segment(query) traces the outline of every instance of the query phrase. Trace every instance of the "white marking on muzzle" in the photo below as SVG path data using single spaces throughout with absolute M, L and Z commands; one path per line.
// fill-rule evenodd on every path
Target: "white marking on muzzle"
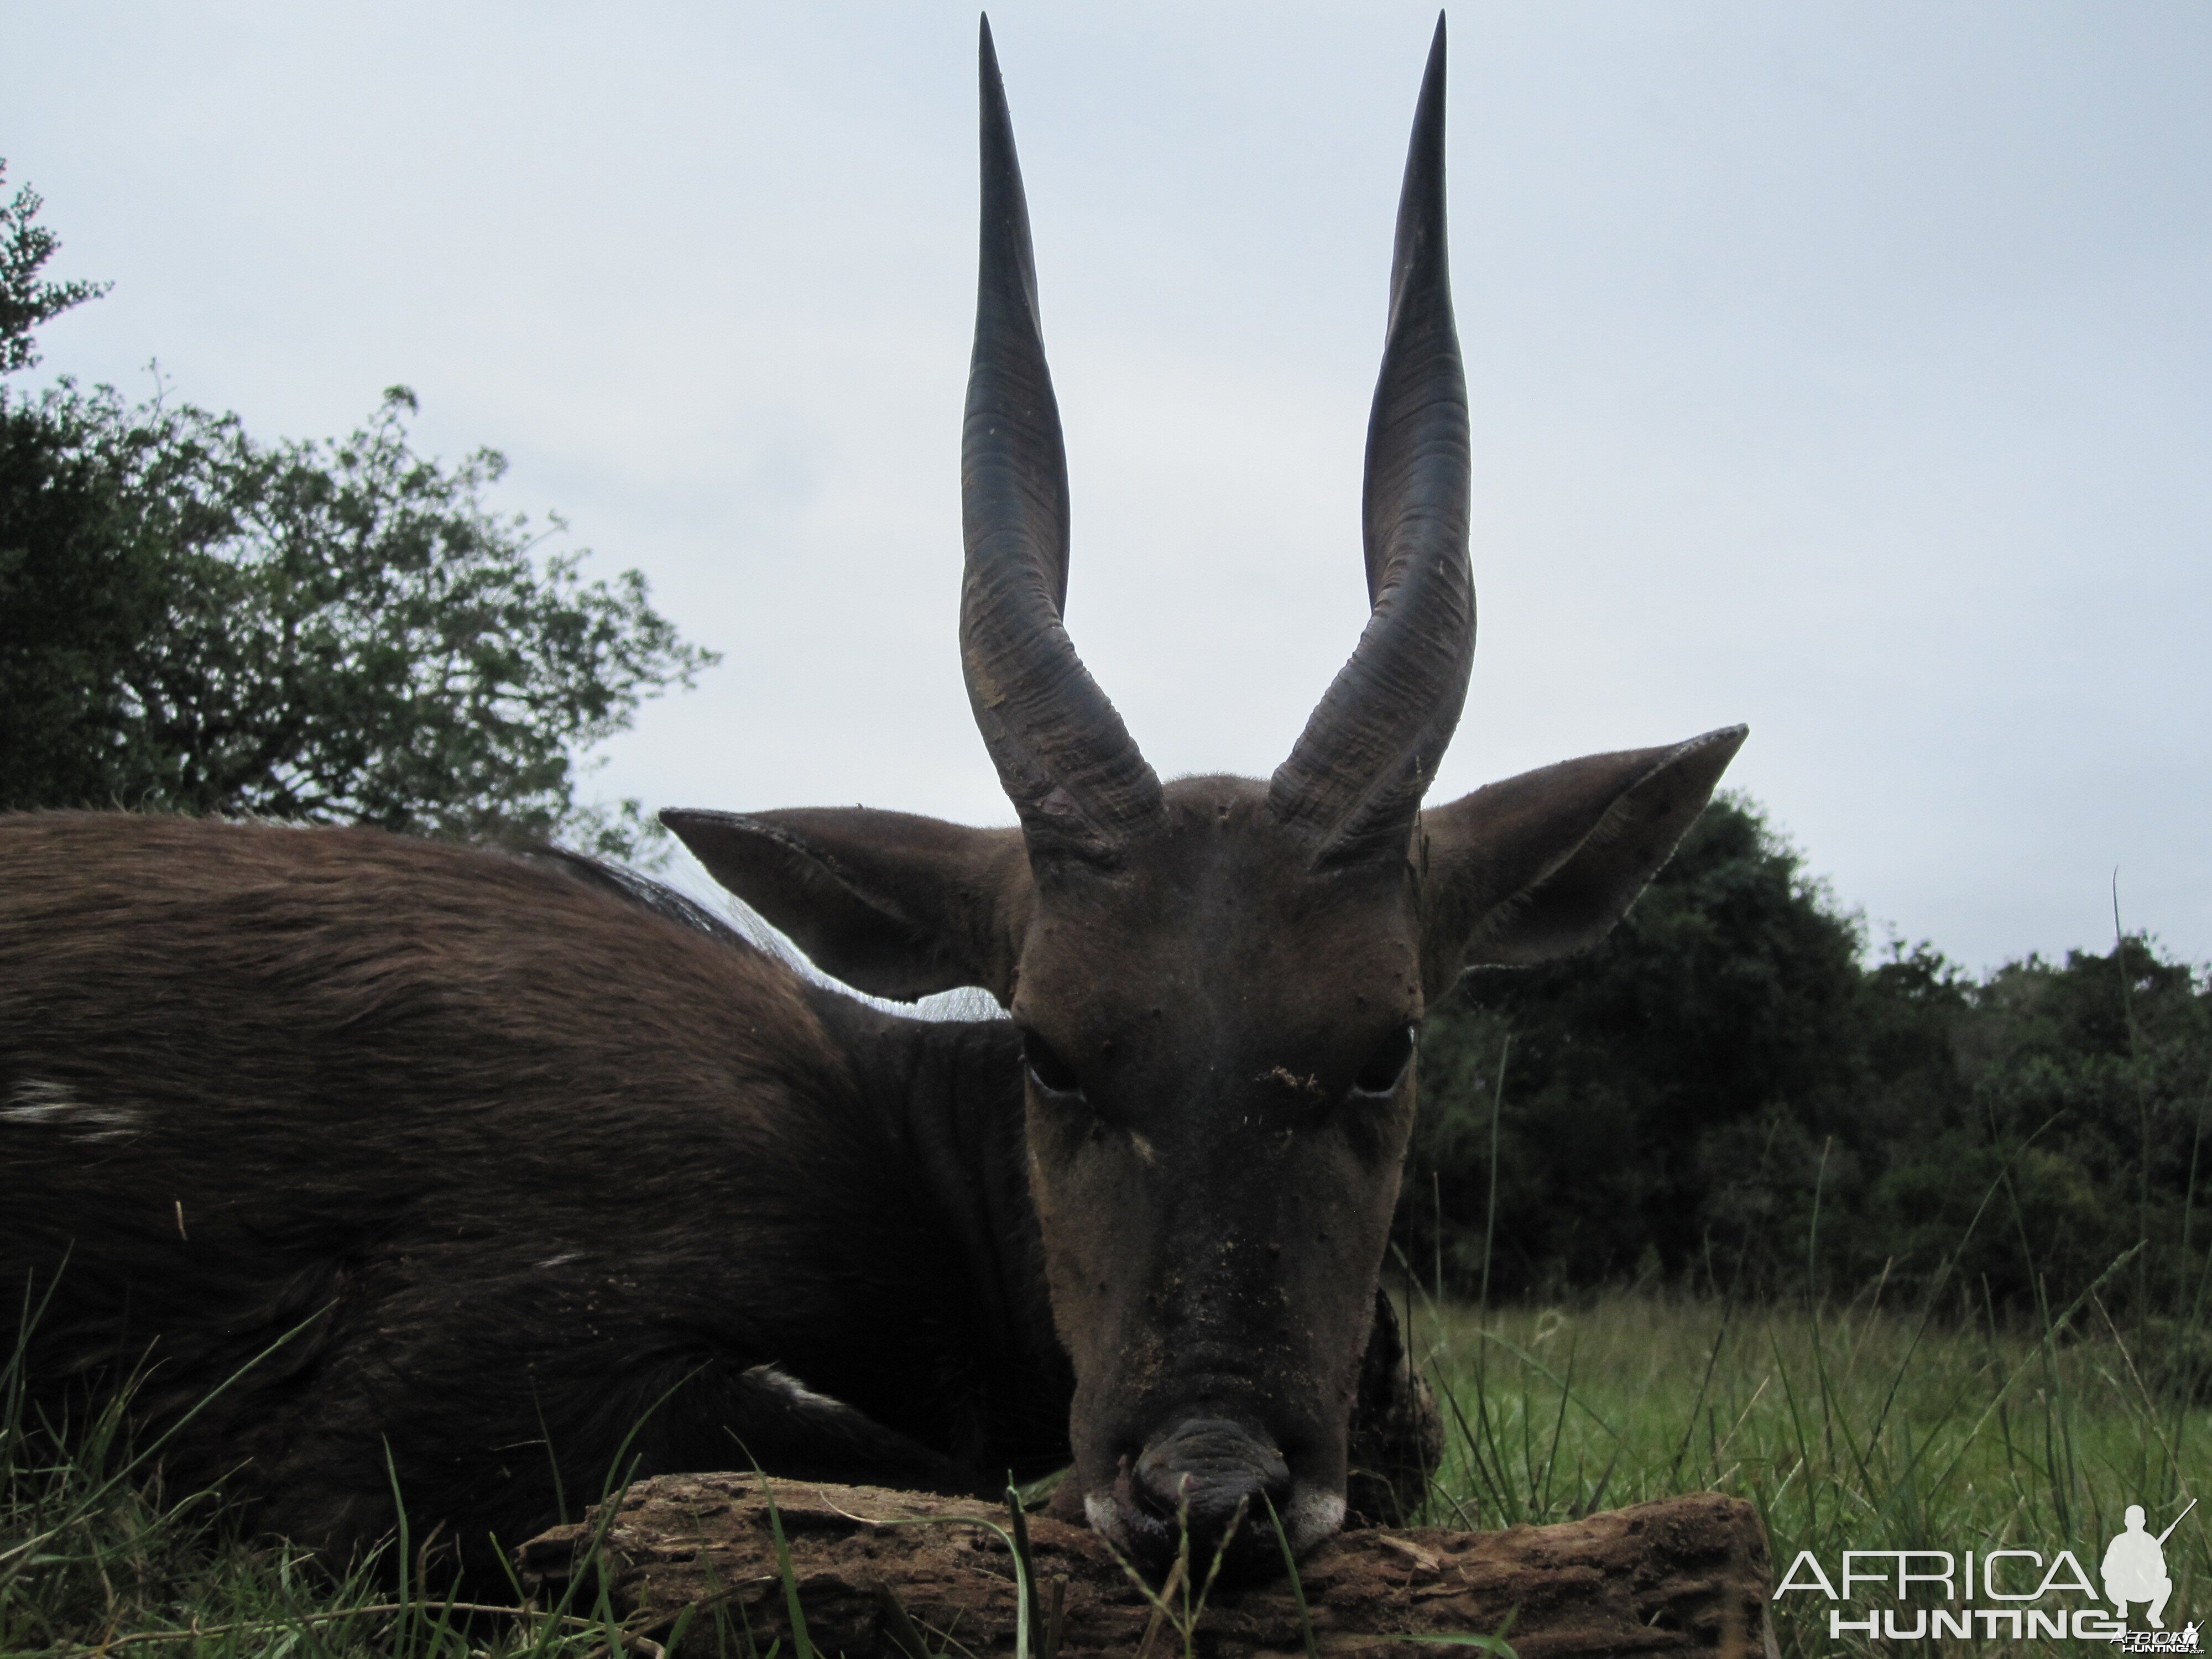
M 1344 1496 L 1301 1483 L 1293 1486 L 1292 1495 L 1282 1517 L 1294 1553 L 1301 1553 L 1340 1529 L 1346 1511 Z
M 1085 1516 L 1092 1530 L 1105 1539 L 1118 1550 L 1128 1551 L 1132 1547 L 1120 1507 L 1109 1495 L 1093 1492 L 1085 1494 L 1084 1501 Z
M 1343 1495 L 1298 1482 L 1280 1516 L 1294 1554 L 1300 1554 L 1340 1530 L 1347 1508 Z M 1124 1552 L 1133 1549 L 1126 1518 L 1118 1504 L 1109 1493 L 1093 1492 L 1085 1495 L 1085 1514 L 1092 1530 Z

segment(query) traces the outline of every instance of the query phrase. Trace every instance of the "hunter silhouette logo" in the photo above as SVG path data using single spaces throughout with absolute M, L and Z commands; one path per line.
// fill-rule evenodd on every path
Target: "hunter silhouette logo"
M 2130 1505 L 2124 1513 L 2125 1530 L 2112 1540 L 2103 1559 L 2101 1573 L 2106 1594 L 2124 1620 L 2131 1602 L 2147 1602 L 2148 1623 L 2154 1628 L 2164 1629 L 2163 1613 L 2173 1586 L 2165 1569 L 2162 1546 L 2180 1519 L 2154 1538 L 2145 1531 L 2145 1510 L 2139 1505 Z
M 2106 1595 L 2124 1622 L 2134 1602 L 2145 1604 L 2151 1632 L 2130 1632 L 2114 1639 L 2123 1651 L 2198 1651 L 2198 1626 L 2193 1621 L 2178 1634 L 2160 1636 L 2151 1633 L 2165 1632 L 2163 1615 L 2173 1589 L 2163 1557 L 2163 1544 L 2197 1504 L 2194 1498 L 2164 1531 L 2154 1537 L 2147 1532 L 2145 1510 L 2139 1505 L 2130 1505 L 2124 1514 L 2125 1529 L 2110 1541 L 2100 1570 Z

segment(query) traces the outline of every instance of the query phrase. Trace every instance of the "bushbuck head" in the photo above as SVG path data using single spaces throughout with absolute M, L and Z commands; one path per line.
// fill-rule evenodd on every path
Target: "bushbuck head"
M 1474 653 L 1468 411 L 1445 262 L 1443 29 L 1440 21 L 1420 94 L 1397 222 L 1386 349 L 1369 428 L 1363 517 L 1370 614 L 1358 645 L 1272 780 L 1204 775 L 1162 784 L 1079 659 L 1062 623 L 1070 526 L 1061 429 L 1042 349 L 1025 201 L 988 25 L 981 46 L 982 232 L 977 322 L 963 435 L 963 664 L 975 714 L 1020 827 L 979 830 L 871 809 L 665 815 L 709 869 L 836 975 L 901 1000 L 965 983 L 988 987 L 1011 1014 L 1026 1046 L 1026 1158 L 1056 1327 L 1078 1378 L 1071 1421 L 1076 1481 L 1094 1527 L 1157 1567 L 1173 1550 L 1179 1513 L 1203 1549 L 1248 1514 L 1236 1548 L 1273 1555 L 1271 1504 L 1300 1548 L 1336 1528 L 1345 1510 L 1347 1420 L 1414 1109 L 1416 1032 L 1426 1009 L 1472 963 L 1524 963 L 1583 948 L 1608 930 L 1687 829 L 1744 735 L 1735 727 L 1676 745 L 1570 761 L 1424 811 L 1421 803 L 1460 714 Z

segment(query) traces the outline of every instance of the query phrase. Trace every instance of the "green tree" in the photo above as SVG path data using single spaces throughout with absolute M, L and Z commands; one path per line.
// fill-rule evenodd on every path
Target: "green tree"
M 2103 1305 L 2131 1315 L 2146 1350 L 2176 1376 L 2212 1371 L 2197 1316 L 2212 1297 L 2212 984 L 2138 935 L 2056 964 L 2031 956 L 1976 981 L 1925 945 L 1866 963 L 1860 933 L 1748 801 L 1718 799 L 1613 936 L 1584 956 L 1534 969 L 1471 974 L 1433 1015 L 1422 1042 L 1422 1094 L 1399 1231 L 1419 1271 L 1463 1293 L 1554 1294 L 1641 1279 L 1737 1295 L 1848 1294 L 1881 1280 L 1893 1296 L 1940 1295 L 2024 1313 L 2076 1297 L 2140 1243 L 2126 1270 L 2100 1284 Z
M 1447 1278 L 1474 1289 L 1488 1261 L 1493 1289 L 1509 1291 L 1625 1279 L 1654 1269 L 1679 1275 L 1704 1261 L 1721 1169 L 1706 1151 L 1717 1139 L 1752 1140 L 1753 1155 L 1791 1166 L 1803 1156 L 1802 1136 L 1775 1138 L 1771 1123 L 1797 1124 L 1851 1057 L 1861 938 L 1747 800 L 1723 796 L 1699 819 L 1674 857 L 1607 940 L 1580 957 L 1528 969 L 1471 973 L 1431 1018 L 1423 1041 L 1422 1120 L 1416 1132 L 1406 1217 L 1426 1264 L 1441 1254 Z M 1510 1033 L 1498 1134 L 1497 1206 L 1491 1216 L 1489 1148 L 1498 1063 Z
M 2212 988 L 2189 965 L 2166 959 L 2147 937 L 2129 934 L 2107 952 L 2069 951 L 2062 964 L 2032 957 L 2001 968 L 1969 990 L 1951 1028 L 1954 1083 L 1916 1135 L 1896 1137 L 1864 1194 L 1868 1238 L 1917 1263 L 1954 1249 L 1960 1279 L 1983 1297 L 2023 1305 L 2071 1300 L 2139 1243 L 2143 1248 L 2099 1291 L 2103 1304 L 2142 1315 L 2196 1308 L 2206 1291 L 2207 1118 L 2212 1115 Z M 1968 1237 L 1968 1224 L 1986 1194 L 1990 1203 Z
M 586 581 L 580 551 L 540 556 L 541 537 L 525 518 L 495 514 L 483 499 L 505 463 L 488 449 L 447 467 L 410 448 L 413 394 L 394 387 L 364 428 L 336 442 L 256 442 L 235 417 L 157 400 L 132 408 L 109 387 L 83 393 L 66 381 L 36 399 L 0 402 L 0 806 L 107 805 L 363 823 L 428 834 L 556 836 L 599 852 L 635 857 L 647 829 L 634 801 L 608 810 L 578 800 L 580 755 L 629 723 L 640 702 L 714 661 L 650 608 L 641 574 Z
M 506 466 L 497 452 L 481 448 L 451 467 L 413 453 L 407 437 L 414 394 L 394 386 L 363 428 L 337 441 L 256 442 L 236 417 L 155 398 L 133 407 L 106 386 L 85 393 L 66 379 L 33 398 L 0 390 L 0 809 L 85 806 L 252 814 L 440 835 L 555 836 L 598 853 L 635 859 L 659 833 L 631 800 L 608 806 L 578 799 L 586 750 L 629 725 L 640 703 L 716 662 L 651 608 L 640 573 L 586 581 L 582 551 L 550 552 L 526 517 L 495 513 L 484 498 Z M 34 222 L 42 201 L 25 186 L 0 211 L 0 373 L 36 363 L 33 330 L 107 286 L 42 278 L 58 240 Z
M 33 222 L 43 204 L 42 198 L 25 184 L 0 209 L 0 375 L 36 364 L 32 330 L 74 307 L 106 292 L 110 284 L 81 280 L 57 283 L 42 278 L 43 267 L 60 245 L 53 232 Z M 7 163 L 0 157 L 0 185 L 4 185 Z
M 556 836 L 601 854 L 635 858 L 659 834 L 631 800 L 607 807 L 577 798 L 585 751 L 630 724 L 638 704 L 715 662 L 651 608 L 641 574 L 586 581 L 582 551 L 550 553 L 526 518 L 495 513 L 484 499 L 506 463 L 485 448 L 448 467 L 409 447 L 413 393 L 394 386 L 364 427 L 338 441 L 256 442 L 236 417 L 155 398 L 131 407 L 110 386 L 83 393 L 68 379 L 33 398 L 0 390 L 0 810 L 89 805 L 252 814 L 442 835 Z M 33 329 L 107 287 L 43 278 L 58 240 L 35 221 L 43 202 L 25 185 L 0 210 L 0 374 L 36 364 Z

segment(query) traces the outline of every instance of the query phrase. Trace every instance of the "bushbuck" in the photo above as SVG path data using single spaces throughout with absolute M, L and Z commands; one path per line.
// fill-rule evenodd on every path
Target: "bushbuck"
M 1012 1017 L 955 1024 L 910 1018 L 810 981 L 681 897 L 590 861 L 326 830 L 112 814 L 24 814 L 0 823 L 0 1265 L 30 1324 L 22 1374 L 43 1409 L 63 1413 L 124 1389 L 174 1489 L 222 1476 L 266 1526 L 343 1557 L 388 1534 L 398 1502 L 472 1552 L 514 1543 L 623 1474 L 732 1467 L 963 1491 L 1065 1466 L 1067 1505 L 1149 1567 L 1171 1557 L 1180 1515 L 1203 1550 L 1269 1504 L 1301 1548 L 1341 1524 L 1358 1463 L 1418 1486 L 1435 1449 L 1376 1284 L 1414 1109 L 1417 1027 L 1468 963 L 1526 963 L 1587 946 L 1615 922 L 1698 813 L 1743 732 L 1553 765 L 1425 811 L 1422 801 L 1462 707 L 1474 647 L 1468 419 L 1445 262 L 1442 22 L 1422 83 L 1397 223 L 1386 345 L 1367 442 L 1364 524 L 1370 613 L 1357 647 L 1273 778 L 1156 777 L 1062 628 L 1068 541 L 1066 468 L 1041 338 L 1024 191 L 988 24 L 981 40 L 981 260 L 962 465 L 966 554 L 959 644 L 974 712 L 1019 823 L 981 830 L 871 809 L 663 815 L 715 876 L 847 985 L 895 1000 L 979 985 Z M 1276 1559 L 1270 1527 L 1237 1534 L 1243 1565 Z

